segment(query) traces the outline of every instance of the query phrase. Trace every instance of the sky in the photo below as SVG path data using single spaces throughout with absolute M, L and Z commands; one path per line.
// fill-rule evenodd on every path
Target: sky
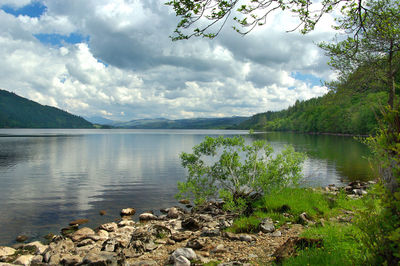
M 202 117 L 250 116 L 259 112 L 282 110 L 300 100 L 321 96 L 328 91 L 322 82 L 334 79 L 335 75 L 326 63 L 328 59 L 315 43 L 332 39 L 334 35 L 331 16 L 325 16 L 312 33 L 305 35 L 295 32 L 288 33 L 298 22 L 292 14 L 277 12 L 270 16 L 266 25 L 257 28 L 244 37 L 233 31 L 228 22 L 217 38 L 212 40 L 200 38 L 174 42 L 169 38 L 179 21 L 172 9 L 158 0 L 0 0 L 0 88 L 46 105 L 54 106 L 83 117 L 100 116 L 114 120 L 124 121 L 146 118 L 165 118 L 174 119 Z

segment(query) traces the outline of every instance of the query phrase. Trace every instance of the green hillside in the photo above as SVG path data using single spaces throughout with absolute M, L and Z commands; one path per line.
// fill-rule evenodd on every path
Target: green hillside
M 238 126 L 239 124 L 248 119 L 248 117 L 225 117 L 223 118 L 201 118 L 185 119 L 171 120 L 163 118 L 153 119 L 144 119 L 134 120 L 127 122 L 115 123 L 111 125 L 117 127 L 137 129 L 230 129 Z
M 376 80 L 370 73 L 363 68 L 360 68 L 344 79 L 328 84 L 331 90 L 324 96 L 303 101 L 298 101 L 292 106 L 287 109 L 275 112 L 271 111 L 254 115 L 249 120 L 245 121 L 239 125 L 238 129 L 249 129 L 271 131 L 289 131 L 313 133 L 324 133 L 347 134 L 365 135 L 374 134 L 378 126 L 377 115 L 381 114 L 380 108 L 386 105 L 388 101 L 387 84 L 384 82 Z M 396 77 L 396 82 L 400 80 L 400 73 Z
M 93 128 L 92 124 L 80 117 L 54 107 L 44 106 L 35 102 L 4 90 L 0 90 L 0 128 Z

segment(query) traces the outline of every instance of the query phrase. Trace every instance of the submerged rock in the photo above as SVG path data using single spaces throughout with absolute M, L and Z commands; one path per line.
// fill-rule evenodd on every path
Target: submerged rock
M 122 209 L 120 213 L 121 216 L 133 216 L 136 212 L 137 211 L 133 208 L 124 208 L 126 209 Z

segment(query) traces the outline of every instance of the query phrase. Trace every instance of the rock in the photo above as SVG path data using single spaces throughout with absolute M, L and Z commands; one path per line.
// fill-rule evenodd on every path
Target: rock
M 282 235 L 281 231 L 275 231 L 270 235 L 274 237 L 278 237 L 282 236 Z
M 224 235 L 225 237 L 231 240 L 240 240 L 240 236 L 230 232 L 225 232 Z
M 223 244 L 218 244 L 213 250 L 214 253 L 222 253 L 227 251 L 227 250 L 224 246 Z
M 206 245 L 206 241 L 203 239 L 192 239 L 187 242 L 186 247 L 191 248 L 197 250 L 201 249 Z
M 166 244 L 169 245 L 174 245 L 176 242 L 175 241 L 171 239 L 167 239 Z
M 24 235 L 20 235 L 16 237 L 16 241 L 19 242 L 25 242 L 28 238 L 28 236 Z
M 69 226 L 61 229 L 61 232 L 63 236 L 69 236 L 71 235 L 78 230 L 79 226 L 77 225 L 71 225 L 73 226 Z
M 190 204 L 190 201 L 186 199 L 181 199 L 183 200 L 179 200 L 179 204 L 180 203 L 185 205 Z
M 127 258 L 136 258 L 142 255 L 140 254 L 142 253 L 137 253 L 135 249 L 129 248 L 130 249 L 125 249 L 122 251 L 123 255 Z
M 184 219 L 182 222 L 182 228 L 188 230 L 194 231 L 199 230 L 201 226 L 200 225 L 198 221 L 192 217 L 191 217 Z
M 179 212 L 177 208 L 173 207 L 171 208 L 169 208 L 167 215 L 168 218 L 175 219 L 179 217 Z
M 229 262 L 218 264 L 220 266 L 251 266 L 251 264 L 249 263 L 243 263 L 239 261 L 232 261 L 230 262 Z
M 78 243 L 77 242 L 77 247 L 80 247 L 89 245 L 93 245 L 95 242 L 94 240 L 87 238 L 89 239 L 85 239 L 81 241 Z
M 219 229 L 215 229 L 203 228 L 203 230 L 201 232 L 201 236 L 207 237 L 211 237 L 218 236 L 220 235 L 220 231 Z
M 97 236 L 99 236 L 99 240 L 105 241 L 106 240 L 109 238 L 109 233 L 107 231 L 103 230 L 99 230 L 97 233 Z
M 158 217 L 151 213 L 143 213 L 139 215 L 139 219 L 140 221 L 144 221 L 157 220 L 158 218 Z
M 108 223 L 100 225 L 100 227 L 99 228 L 108 232 L 113 232 L 117 230 L 118 229 L 118 225 L 114 222 L 110 222 L 112 223 Z
M 83 259 L 83 258 L 77 255 L 67 254 L 64 254 L 60 260 L 60 263 L 64 265 L 76 265 L 81 263 Z
M 155 225 L 151 225 L 148 229 L 148 233 L 149 231 L 151 234 L 157 238 L 163 238 L 170 237 L 171 235 L 171 231 L 168 227 L 158 224 L 153 224 Z
M 12 263 L 16 264 L 21 265 L 30 265 L 32 260 L 34 257 L 34 255 L 23 255 L 19 257 Z
M 298 250 L 307 248 L 312 247 L 322 247 L 322 239 L 312 239 L 296 237 L 290 237 L 288 240 L 277 249 L 276 250 L 272 256 L 276 258 L 275 262 L 279 263 L 284 259 L 296 255 Z
M 31 263 L 33 265 L 41 264 L 43 261 L 43 256 L 41 255 L 36 255 L 32 258 Z
M 99 213 L 102 217 L 103 216 L 106 214 L 106 211 L 104 210 L 100 210 Z
M 190 266 L 191 264 L 191 262 L 185 257 L 181 255 L 181 256 L 176 257 L 174 261 L 174 265 L 177 266 Z
M 154 266 L 158 265 L 157 262 L 156 262 L 152 260 L 143 260 L 139 261 L 136 259 L 127 259 L 124 265 L 127 266 Z
M 103 251 L 110 252 L 114 252 L 118 246 L 118 242 L 114 239 L 110 239 L 104 242 L 101 250 Z
M 136 223 L 132 220 L 128 219 L 122 219 L 118 224 L 119 227 L 130 226 L 134 226 L 135 224 Z
M 70 226 L 75 225 L 79 225 L 84 224 L 89 222 L 89 219 L 76 219 L 78 220 L 71 221 L 69 224 Z
M 8 256 L 13 255 L 16 251 L 16 249 L 8 247 L 2 246 L 0 248 L 0 258 L 4 256 Z
M 43 253 L 47 250 L 48 246 L 49 245 L 44 245 L 40 242 L 38 241 L 34 241 L 36 242 L 32 242 L 25 245 L 24 247 L 35 247 L 37 251 L 36 255 L 37 254 L 41 254 L 39 255 L 45 254 Z
M 124 208 L 126 209 L 122 209 L 120 213 L 121 216 L 133 216 L 136 212 L 137 211 L 133 208 Z
M 71 238 L 74 242 L 78 242 L 84 239 L 88 238 L 88 236 L 93 235 L 96 233 L 91 229 L 87 227 L 83 227 L 75 232 L 71 237 Z
M 149 242 L 151 243 L 146 243 L 144 246 L 145 251 L 149 252 L 154 250 L 158 248 L 159 246 L 155 244 L 153 243 L 155 242 Z
M 299 217 L 300 220 L 302 224 L 314 224 L 314 222 L 313 222 L 311 217 L 305 212 L 304 212 L 300 214 Z
M 187 239 L 191 236 L 191 233 L 187 232 L 188 233 L 177 233 L 172 235 L 171 238 L 173 240 L 177 242 L 181 242 Z
M 110 252 L 103 251 L 99 252 L 91 252 L 86 255 L 83 259 L 83 264 L 96 265 L 118 265 L 118 263 L 117 258 L 116 258 L 114 253 Z
M 239 236 L 239 240 L 241 241 L 250 242 L 254 239 L 249 235 L 243 234 Z
M 194 260 L 198 257 L 197 256 L 193 249 L 189 248 L 178 248 L 172 253 L 171 257 L 171 261 L 174 262 L 175 262 L 176 258 L 177 258 L 180 256 L 182 256 L 189 260 Z
M 263 232 L 264 233 L 271 233 L 275 231 L 275 227 L 271 219 L 265 218 L 267 219 L 263 219 L 259 225 L 259 230 Z

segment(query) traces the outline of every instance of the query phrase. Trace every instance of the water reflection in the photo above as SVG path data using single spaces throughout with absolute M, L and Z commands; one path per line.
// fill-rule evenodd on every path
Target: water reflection
M 193 146 L 201 142 L 205 135 L 234 134 L 245 134 L 249 141 L 260 138 L 267 139 L 276 150 L 281 150 L 285 144 L 293 144 L 297 150 L 307 152 L 309 157 L 305 164 L 305 173 L 311 185 L 323 185 L 331 183 L 339 183 L 341 178 L 359 178 L 366 177 L 366 162 L 359 160 L 360 156 L 366 154 L 366 148 L 350 138 L 326 136 L 315 136 L 275 133 L 248 135 L 242 131 L 138 130 L 0 130 L 0 144 L 0 245 L 10 244 L 18 234 L 26 234 L 37 238 L 49 232 L 58 233 L 60 228 L 67 225 L 69 221 L 80 218 L 90 218 L 89 226 L 93 227 L 117 218 L 120 209 L 127 207 L 135 207 L 139 213 L 146 210 L 154 210 L 175 205 L 176 181 L 184 179 L 185 171 L 180 165 L 179 154 L 183 151 L 190 152 Z M 107 215 L 99 216 L 99 210 L 105 210 Z

